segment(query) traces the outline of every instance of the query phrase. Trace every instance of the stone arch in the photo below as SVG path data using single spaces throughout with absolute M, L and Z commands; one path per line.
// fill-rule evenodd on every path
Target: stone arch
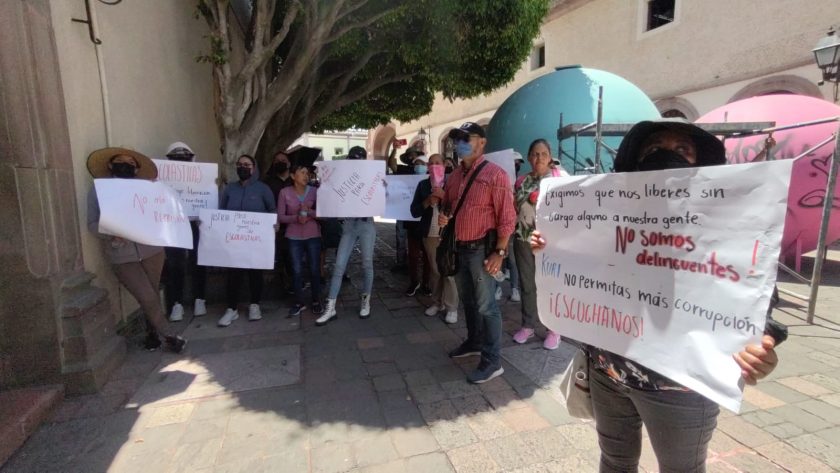
M 778 75 L 760 79 L 742 88 L 730 98 L 729 103 L 756 96 L 775 94 L 792 94 L 809 96 L 821 99 L 825 99 L 818 86 L 809 80 L 799 76 L 789 74 L 787 75 Z
M 699 118 L 700 114 L 694 105 L 686 99 L 679 97 L 669 97 L 671 98 L 660 99 L 654 103 L 662 116 L 671 118 L 676 117 L 682 117 L 692 122 Z
M 449 132 L 455 128 L 451 126 L 445 128 L 438 138 L 437 142 L 439 147 L 438 152 L 445 158 L 454 158 L 454 147 L 451 141 L 448 136 Z
M 372 151 L 373 159 L 386 160 L 388 157 L 390 149 L 390 145 L 396 136 L 396 128 L 394 124 L 391 123 L 377 126 L 369 135 L 372 139 L 369 149 Z

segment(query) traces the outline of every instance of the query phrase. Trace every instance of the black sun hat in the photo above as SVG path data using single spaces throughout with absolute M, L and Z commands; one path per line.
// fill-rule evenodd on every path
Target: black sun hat
M 638 170 L 638 161 L 641 148 L 645 142 L 652 134 L 662 131 L 673 131 L 683 133 L 689 136 L 695 144 L 697 151 L 697 166 L 705 166 L 726 164 L 725 146 L 718 138 L 696 125 L 680 119 L 665 119 L 654 121 L 642 121 L 633 126 L 626 134 L 620 145 L 614 161 L 614 172 L 628 172 Z

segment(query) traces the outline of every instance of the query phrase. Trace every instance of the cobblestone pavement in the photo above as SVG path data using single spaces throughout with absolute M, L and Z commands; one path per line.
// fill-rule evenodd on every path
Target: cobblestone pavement
M 286 319 L 286 302 L 265 303 L 263 321 L 250 323 L 243 317 L 226 330 L 214 327 L 223 307 L 213 305 L 209 316 L 194 319 L 185 330 L 191 341 L 185 357 L 131 349 L 128 358 L 99 394 L 67 399 L 53 416 L 3 468 L 1 472 L 191 472 L 195 473 L 270 472 L 597 472 L 598 448 L 593 424 L 568 417 L 553 386 L 573 351 L 565 346 L 550 354 L 538 342 L 516 347 L 507 335 L 504 342 L 505 375 L 481 386 L 468 385 L 463 378 L 476 360 L 451 361 L 445 354 L 466 334 L 463 319 L 453 326 L 423 315 L 424 299 L 404 297 L 406 278 L 387 271 L 393 261 L 393 225 L 379 224 L 372 317 L 358 320 L 358 264 L 351 265 L 351 283 L 344 283 L 338 320 L 322 328 L 313 326 L 314 316 L 307 311 L 301 319 Z M 779 348 L 781 364 L 769 379 L 746 390 L 742 414 L 723 413 L 710 446 L 709 472 L 819 472 L 840 469 L 840 316 L 840 263 L 829 261 L 815 326 L 805 325 L 803 308 L 788 301 L 776 311 L 776 317 L 791 326 L 791 339 Z M 511 335 L 518 326 L 518 303 L 505 302 L 505 331 Z M 649 445 L 645 444 L 641 463 L 646 472 L 658 469 Z M 799 285 L 784 282 L 783 287 L 804 289 Z

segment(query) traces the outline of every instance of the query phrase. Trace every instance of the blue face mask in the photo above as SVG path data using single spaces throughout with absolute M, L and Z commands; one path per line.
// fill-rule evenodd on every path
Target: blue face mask
M 428 173 L 428 169 L 426 165 L 419 164 L 414 166 L 414 174 L 424 175 Z
M 455 149 L 458 155 L 462 159 L 468 157 L 472 154 L 473 150 L 472 146 L 469 142 L 459 141 L 455 144 Z

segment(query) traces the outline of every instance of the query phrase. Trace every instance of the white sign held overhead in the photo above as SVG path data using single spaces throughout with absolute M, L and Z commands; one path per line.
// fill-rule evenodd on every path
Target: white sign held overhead
M 103 233 L 114 235 L 132 241 L 148 245 L 175 247 L 193 249 L 192 234 L 188 218 L 175 191 L 160 181 L 150 181 L 142 179 L 130 179 L 105 178 L 93 180 L 100 208 L 99 230 Z
M 421 218 L 414 218 L 411 214 L 410 208 L 418 183 L 428 178 L 428 175 L 390 175 L 385 177 L 386 187 L 386 207 L 383 217 L 385 218 L 406 221 L 419 221 Z
M 514 151 L 512 148 L 486 154 L 485 153 L 484 158 L 502 168 L 508 176 L 512 188 L 516 179 L 515 163 L 514 159 L 515 159 Z
M 253 269 L 273 269 L 275 252 L 275 233 L 274 226 L 278 216 L 274 213 L 262 213 L 239 211 L 201 209 L 199 217 L 201 221 L 198 254 L 198 265 L 207 266 Z
M 214 163 L 185 162 L 181 161 L 155 159 L 154 162 L 158 169 L 158 180 L 167 184 L 178 194 L 187 215 L 192 218 L 198 217 L 199 209 L 217 209 L 219 200 L 217 183 L 218 173 L 218 165 Z
M 550 178 L 542 180 L 537 208 L 537 227 L 549 243 L 545 250 L 536 254 L 538 305 L 541 322 L 559 334 L 626 357 L 677 382 L 737 413 L 742 397 L 741 369 L 731 357 L 748 344 L 759 344 L 776 277 L 792 161 L 783 161 L 661 171 Z
M 331 217 L 340 218 L 381 216 L 385 213 L 386 194 L 384 182 L 386 170 L 384 161 L 362 160 L 343 160 L 339 161 L 323 161 L 315 163 L 320 181 L 320 186 L 317 196 L 316 217 Z

